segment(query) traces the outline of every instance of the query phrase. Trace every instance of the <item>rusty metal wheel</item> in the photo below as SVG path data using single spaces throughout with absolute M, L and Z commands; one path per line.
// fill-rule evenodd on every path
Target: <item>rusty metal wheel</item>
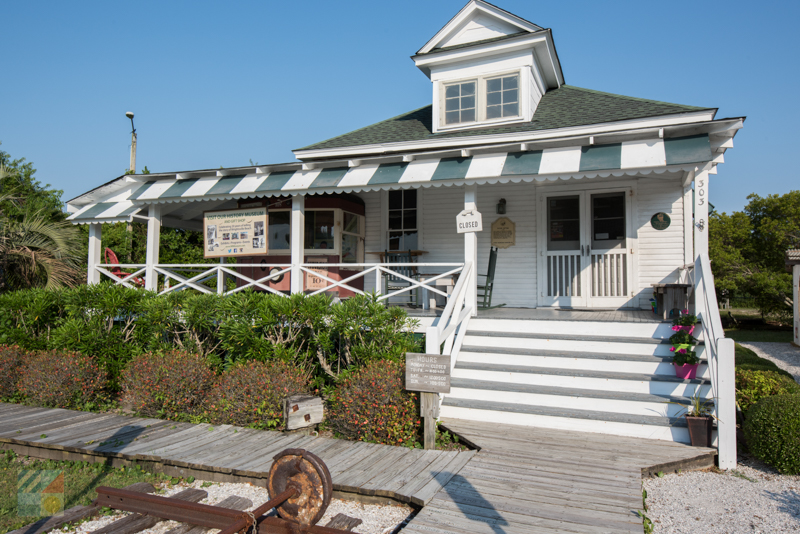
M 306 526 L 313 526 L 322 518 L 330 502 L 332 493 L 332 478 L 326 465 L 319 457 L 303 449 L 286 449 L 275 456 L 269 475 L 267 487 L 270 497 L 273 498 L 289 488 L 295 488 L 298 492 L 296 496 L 276 507 L 278 514 L 284 519 Z

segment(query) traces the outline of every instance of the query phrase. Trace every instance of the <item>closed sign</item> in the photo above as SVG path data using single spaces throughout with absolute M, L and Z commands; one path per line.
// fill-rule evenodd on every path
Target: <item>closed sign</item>
M 457 233 L 463 233 L 478 232 L 482 231 L 482 215 L 476 210 L 463 210 L 457 217 Z

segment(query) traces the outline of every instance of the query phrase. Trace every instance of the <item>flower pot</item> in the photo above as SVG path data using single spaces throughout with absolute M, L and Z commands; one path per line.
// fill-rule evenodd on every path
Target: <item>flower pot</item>
M 707 447 L 711 447 L 712 441 L 712 418 L 708 416 L 696 417 L 698 416 L 686 416 L 685 418 L 687 422 L 691 444 L 692 446 Z
M 680 365 L 674 364 L 676 376 L 683 379 L 696 379 L 697 369 L 700 364 L 686 364 Z
M 694 325 L 688 326 L 678 325 L 674 325 L 673 327 L 672 325 L 672 330 L 676 332 L 680 331 L 684 331 L 691 335 L 696 327 Z

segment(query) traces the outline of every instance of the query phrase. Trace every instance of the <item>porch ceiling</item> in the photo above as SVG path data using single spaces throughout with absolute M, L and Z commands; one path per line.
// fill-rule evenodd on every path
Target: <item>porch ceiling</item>
M 475 154 L 465 150 L 460 157 L 433 157 L 386 163 L 367 163 L 351 167 L 345 162 L 335 162 L 324 168 L 305 169 L 299 164 L 273 172 L 232 175 L 192 176 L 185 179 L 181 176 L 130 183 L 122 190 L 100 201 L 84 205 L 68 219 L 76 224 L 127 221 L 144 206 L 155 203 L 218 202 L 246 198 L 303 194 L 344 193 L 376 190 L 461 185 L 469 183 L 485 184 L 515 182 L 544 182 L 560 180 L 605 177 L 635 176 L 693 171 L 698 163 L 712 160 L 713 156 L 708 134 L 677 138 L 642 140 L 603 145 L 573 146 L 518 152 L 509 151 Z

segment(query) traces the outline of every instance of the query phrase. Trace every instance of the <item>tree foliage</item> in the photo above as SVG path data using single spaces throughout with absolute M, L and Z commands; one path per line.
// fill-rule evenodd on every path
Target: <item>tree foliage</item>
M 21 221 L 25 214 L 38 214 L 46 221 L 63 221 L 66 217 L 61 200 L 62 190 L 51 189 L 49 184 L 43 185 L 33 177 L 36 172 L 31 162 L 27 162 L 24 158 L 14 159 L 6 152 L 0 150 L 0 167 L 4 169 L 6 173 L 0 174 L 0 193 L 6 197 L 0 201 L 0 211 L 10 220 Z
M 719 298 L 735 294 L 746 294 L 754 297 L 761 313 L 790 313 L 792 304 L 791 274 L 786 271 L 784 261 L 786 249 L 800 247 L 800 191 L 793 191 L 783 195 L 769 195 L 763 198 L 754 193 L 748 196 L 749 202 L 742 212 L 724 213 L 714 213 L 710 215 L 709 235 L 709 252 Z

